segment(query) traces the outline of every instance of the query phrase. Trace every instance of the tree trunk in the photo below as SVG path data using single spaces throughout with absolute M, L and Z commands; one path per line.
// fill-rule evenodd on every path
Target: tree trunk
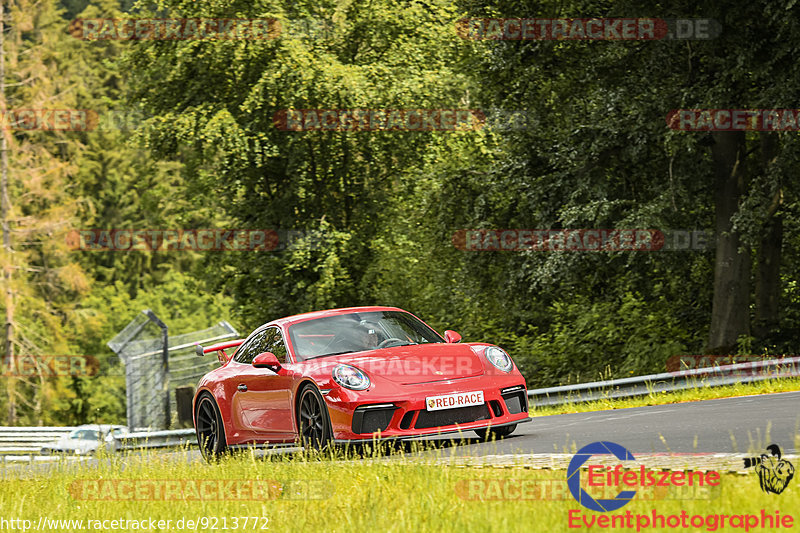
M 709 353 L 733 353 L 740 335 L 749 335 L 750 317 L 749 313 L 751 262 L 749 251 L 740 252 L 740 235 L 732 230 L 731 218 L 737 211 L 745 182 L 744 158 L 745 154 L 744 132 L 714 132 L 713 137 L 712 154 L 715 179 L 715 223 L 716 249 L 713 303 L 708 348 Z
M 779 211 L 783 198 L 782 189 L 780 183 L 767 210 L 767 219 L 761 235 L 757 251 L 757 267 L 755 281 L 755 307 L 754 334 L 761 339 L 768 337 L 771 331 L 777 327 L 779 322 L 779 299 L 781 287 L 780 275 L 781 252 L 783 231 L 782 216 Z M 762 132 L 761 137 L 762 172 L 766 175 L 772 161 L 778 153 L 778 137 L 776 132 Z
M 7 131 L 0 131 L 0 224 L 2 228 L 2 240 L 5 258 L 3 266 L 3 279 L 5 291 L 5 316 L 4 339 L 5 356 L 4 361 L 10 369 L 7 386 L 8 392 L 8 424 L 13 425 L 16 421 L 16 384 L 14 374 L 16 367 L 13 340 L 13 319 L 14 307 L 13 292 L 11 284 L 12 278 L 12 266 L 11 262 L 12 254 L 9 223 L 10 211 L 10 202 L 8 188 L 8 160 Z M 5 83 L 4 0 L 0 0 L 0 111 L 6 116 L 7 107 L 5 93 Z

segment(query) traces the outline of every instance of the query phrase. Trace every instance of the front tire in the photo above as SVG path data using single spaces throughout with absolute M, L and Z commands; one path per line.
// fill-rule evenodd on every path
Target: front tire
M 221 415 L 215 401 L 209 393 L 203 393 L 200 397 L 197 402 L 195 413 L 196 431 L 198 444 L 204 459 L 208 462 L 213 462 L 217 460 L 227 451 L 227 447 L 224 426 Z
M 480 439 L 484 440 L 488 440 L 492 438 L 501 439 L 510 435 L 516 428 L 517 424 L 492 428 L 483 428 L 474 430 Z
M 300 441 L 301 445 L 308 449 L 324 449 L 332 442 L 332 433 L 327 408 L 324 400 L 315 386 L 309 385 L 301 390 L 298 402 L 297 415 Z

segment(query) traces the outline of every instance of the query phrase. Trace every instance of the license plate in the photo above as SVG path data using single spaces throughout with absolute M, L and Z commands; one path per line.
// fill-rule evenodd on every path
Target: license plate
M 436 396 L 426 398 L 426 407 L 427 411 L 434 411 L 462 407 L 481 405 L 484 404 L 484 395 L 483 391 L 477 391 L 473 392 L 467 392 Z

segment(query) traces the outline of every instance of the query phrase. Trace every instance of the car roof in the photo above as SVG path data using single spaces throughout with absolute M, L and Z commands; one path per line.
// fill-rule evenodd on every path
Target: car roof
M 265 325 L 271 325 L 288 326 L 294 323 L 329 316 L 348 314 L 355 312 L 395 311 L 406 312 L 403 310 L 395 307 L 375 306 L 366 306 L 362 307 L 354 307 L 333 309 L 318 311 L 295 315 L 275 320 Z
M 74 430 L 84 430 L 88 429 L 97 431 L 106 432 L 115 429 L 125 428 L 126 426 L 119 425 L 101 424 L 82 424 L 84 425 L 77 426 Z

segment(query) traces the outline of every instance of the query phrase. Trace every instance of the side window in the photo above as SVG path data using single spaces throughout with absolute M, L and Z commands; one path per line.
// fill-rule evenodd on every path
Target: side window
M 274 336 L 276 331 L 276 328 L 267 328 L 265 331 L 260 343 L 259 344 L 253 355 L 253 357 L 264 352 L 270 351 L 270 347 Z
M 272 336 L 270 346 L 264 351 L 270 351 L 275 355 L 279 362 L 283 364 L 287 363 L 287 352 L 285 344 L 283 340 L 281 332 L 277 328 L 273 329 L 274 335 Z
M 272 331 L 268 329 L 258 333 L 238 351 L 235 357 L 235 362 L 246 364 L 251 364 L 256 355 L 262 352 L 261 348 L 264 344 L 265 338 Z

